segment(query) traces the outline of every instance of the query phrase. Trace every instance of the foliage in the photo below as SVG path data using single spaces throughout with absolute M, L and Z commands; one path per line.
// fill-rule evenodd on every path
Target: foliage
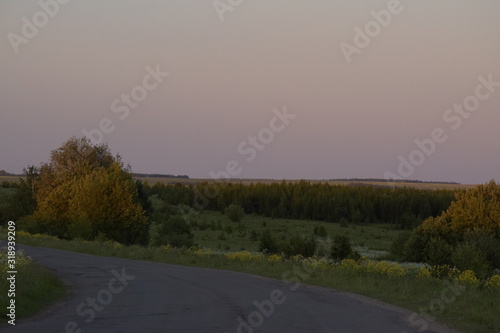
M 240 222 L 245 215 L 245 213 L 242 207 L 238 205 L 234 204 L 230 204 L 225 210 L 225 213 L 231 221 L 236 222 Z
M 151 194 L 156 194 L 162 199 L 167 200 L 174 205 L 185 204 L 197 209 L 201 205 L 203 209 L 222 211 L 234 202 L 239 203 L 247 214 L 256 214 L 268 217 L 294 219 L 308 219 L 320 221 L 337 222 L 344 218 L 355 222 L 376 223 L 381 221 L 393 224 L 402 229 L 408 229 L 412 228 L 423 219 L 440 214 L 443 210 L 447 209 L 454 198 L 454 191 L 446 190 L 422 190 L 411 188 L 400 188 L 394 189 L 381 187 L 363 186 L 359 187 L 312 183 L 305 181 L 294 183 L 285 182 L 268 184 L 258 183 L 248 185 L 227 183 L 203 183 L 195 185 L 179 185 L 172 186 L 158 183 L 151 187 Z
M 335 260 L 343 260 L 343 259 L 347 258 L 353 254 L 353 251 L 351 247 L 350 240 L 348 236 L 340 235 L 336 235 L 333 240 L 330 253 L 331 257 Z
M 262 232 L 262 233 L 259 240 L 259 252 L 269 253 L 270 254 L 274 254 L 279 253 L 279 246 L 277 241 L 271 232 L 267 229 Z
M 36 209 L 36 201 L 34 195 L 34 184 L 38 177 L 38 169 L 32 166 L 24 170 L 25 178 L 20 178 L 20 183 L 15 185 L 16 191 L 8 200 L 6 206 L 3 210 L 3 219 L 8 220 L 17 220 L 25 216 L 33 214 Z
M 193 234 L 190 225 L 181 217 L 183 216 L 174 215 L 163 221 L 152 225 L 150 233 L 150 245 L 155 246 L 170 245 L 174 247 L 189 247 L 193 245 Z
M 290 257 L 296 255 L 300 255 L 304 257 L 310 257 L 314 255 L 317 247 L 317 243 L 313 236 L 305 236 L 294 234 L 281 245 L 281 251 L 286 255 L 284 256 Z
M 479 278 L 485 278 L 491 273 L 492 269 L 486 258 L 486 255 L 477 247 L 468 243 L 460 243 L 454 251 L 452 258 L 452 262 L 454 266 L 463 271 L 470 270 L 476 273 Z
M 396 237 L 392 243 L 391 242 L 390 253 L 393 254 L 398 260 L 402 261 L 405 261 L 405 247 L 408 242 L 408 241 L 411 236 L 411 232 L 409 231 L 404 231 Z
M 328 234 L 325 227 L 322 225 L 316 225 L 313 230 L 313 234 L 319 237 L 325 238 L 329 235 Z
M 406 260 L 417 261 L 424 261 L 432 265 L 453 264 L 459 268 L 473 270 L 477 276 L 483 278 L 491 273 L 492 268 L 500 268 L 500 186 L 493 181 L 485 185 L 481 185 L 467 191 L 461 191 L 457 193 L 457 199 L 440 216 L 429 218 L 413 231 L 405 246 L 404 256 Z
M 41 165 L 33 182 L 34 196 L 38 207 L 32 216 L 47 233 L 61 237 L 71 238 L 94 239 L 100 232 L 108 238 L 124 244 L 147 243 L 149 223 L 139 199 L 138 184 L 134 182 L 128 168 L 124 168 L 120 156 L 113 156 L 106 145 L 93 146 L 88 139 L 71 138 L 58 149 L 51 152 L 50 162 Z
M 477 287 L 459 289 L 455 286 L 467 284 L 466 275 L 462 276 L 463 281 L 459 283 L 458 278 L 464 273 L 449 267 L 433 269 L 415 265 L 395 264 L 364 259 L 358 260 L 347 259 L 340 262 L 328 259 L 314 257 L 306 258 L 299 256 L 288 258 L 278 255 L 264 255 L 260 253 L 242 251 L 227 255 L 210 249 L 161 247 L 123 246 L 113 241 L 102 242 L 77 240 L 69 241 L 43 235 L 28 235 L 20 231 L 18 235 L 20 243 L 41 246 L 46 246 L 94 254 L 183 265 L 226 269 L 262 275 L 279 279 L 287 272 L 295 272 L 297 268 L 301 269 L 301 282 L 313 285 L 319 285 L 366 295 L 408 308 L 416 313 L 429 306 L 430 301 L 443 295 L 445 289 L 456 288 L 459 294 L 445 311 L 427 312 L 439 321 L 449 323 L 464 332 L 487 333 L 498 326 L 498 308 L 494 305 L 498 304 L 500 295 L 500 276 L 496 275 L 480 282 Z M 288 225 L 299 226 L 300 222 L 292 220 L 269 221 L 267 229 L 274 230 L 276 223 L 284 223 L 280 227 Z M 353 238 L 353 230 L 342 229 L 336 224 L 324 224 L 330 233 L 349 231 Z M 250 223 L 261 228 L 262 218 L 249 217 Z M 391 228 L 384 226 L 382 230 L 393 235 L 400 233 Z M 214 216 L 215 212 L 203 212 L 200 218 Z M 450 293 L 445 293 L 449 300 Z M 311 227 L 307 233 L 313 232 Z M 438 275 L 443 277 L 437 280 Z M 367 226 L 367 230 L 373 227 Z
M 63 283 L 51 272 L 34 261 L 21 250 L 16 251 L 16 286 L 15 290 L 16 308 L 16 319 L 27 318 L 32 316 L 55 301 L 59 300 L 65 296 L 66 289 Z M 0 305 L 2 309 L 6 309 L 9 304 L 9 300 L 7 290 L 9 290 L 9 281 L 7 280 L 9 268 L 8 261 L 7 248 L 0 248 L 0 291 Z M 0 326 L 3 327 L 3 323 L 6 323 L 9 318 L 5 315 L 7 311 L 2 311 L 2 315 L 0 318 Z
M 437 237 L 436 238 L 432 237 L 424 250 L 425 257 L 424 258 L 425 262 L 431 265 L 435 266 L 446 265 L 451 264 L 451 256 L 453 251 L 453 247 L 449 244 L 444 239 Z
M 485 185 L 480 185 L 468 191 L 462 191 L 457 193 L 457 200 L 452 203 L 449 208 L 438 217 L 425 220 L 423 224 L 417 228 L 419 232 L 436 235 L 451 234 L 462 238 L 468 232 L 474 230 L 481 230 L 486 233 L 494 235 L 500 235 L 500 186 L 493 181 Z

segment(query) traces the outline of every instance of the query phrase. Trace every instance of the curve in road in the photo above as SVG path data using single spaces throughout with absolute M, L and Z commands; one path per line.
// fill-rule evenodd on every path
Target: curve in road
M 422 325 L 413 328 L 408 324 L 412 312 L 361 296 L 329 289 L 270 279 L 252 275 L 227 271 L 179 266 L 166 264 L 90 255 L 39 247 L 22 246 L 29 256 L 55 272 L 70 287 L 71 295 L 46 315 L 16 322 L 17 326 L 1 327 L 1 331 L 25 333 L 44 332 L 51 333 L 170 332 L 203 332 L 252 333 L 256 332 L 361 333 L 417 333 L 428 332 L 451 333 L 456 331 L 435 325 L 424 330 Z M 289 274 L 291 280 L 300 281 L 300 276 L 308 273 L 298 270 Z

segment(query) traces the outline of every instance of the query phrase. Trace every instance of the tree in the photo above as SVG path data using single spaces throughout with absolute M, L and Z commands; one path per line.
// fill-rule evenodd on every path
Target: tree
M 124 167 L 119 155 L 113 156 L 106 145 L 93 146 L 88 139 L 71 138 L 58 149 L 51 152 L 50 162 L 42 164 L 34 186 L 37 209 L 34 213 L 34 218 L 46 228 L 46 232 L 60 237 L 71 238 L 93 239 L 98 235 L 103 235 L 107 238 L 126 244 L 138 243 L 147 244 L 149 223 L 139 199 L 138 187 L 132 178 L 129 168 Z
M 462 267 L 483 267 L 474 261 L 486 260 L 491 267 L 500 268 L 500 253 L 498 249 L 500 245 L 500 186 L 493 181 L 487 184 L 478 186 L 470 190 L 457 193 L 457 200 L 451 203 L 448 209 L 439 216 L 427 219 L 418 227 L 414 230 L 405 247 L 407 260 L 424 260 L 432 264 L 440 264 L 452 262 L 456 265 Z M 484 277 L 486 269 L 480 268 L 476 273 Z
M 493 181 L 485 185 L 480 185 L 470 190 L 457 193 L 457 200 L 451 203 L 450 207 L 438 217 L 425 220 L 422 225 L 415 230 L 418 232 L 448 238 L 452 237 L 461 241 L 466 233 L 475 230 L 480 230 L 491 235 L 500 236 L 500 186 Z
M 36 201 L 34 196 L 35 192 L 35 183 L 39 176 L 38 168 L 31 166 L 23 170 L 26 177 L 26 179 L 20 178 L 20 182 L 13 196 L 9 198 L 4 213 L 4 218 L 8 220 L 18 220 L 33 213 L 36 209 Z

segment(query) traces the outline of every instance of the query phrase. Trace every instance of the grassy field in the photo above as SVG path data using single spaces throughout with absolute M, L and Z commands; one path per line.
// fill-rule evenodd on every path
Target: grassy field
M 216 250 L 233 251 L 247 250 L 252 251 L 259 251 L 259 235 L 265 230 L 269 230 L 280 239 L 284 239 L 291 234 L 313 235 L 313 231 L 316 226 L 324 226 L 328 234 L 325 238 L 317 237 L 319 248 L 328 249 L 332 238 L 336 235 L 344 235 L 349 237 L 353 245 L 362 255 L 374 257 L 388 251 L 392 242 L 402 231 L 386 224 L 350 224 L 346 227 L 342 227 L 337 223 L 331 223 L 306 220 L 274 219 L 266 217 L 250 215 L 245 216 L 241 222 L 232 222 L 223 213 L 210 211 L 201 211 L 195 218 L 196 223 L 192 225 L 194 236 L 194 242 L 200 246 Z
M 0 176 L 0 184 L 5 181 L 14 183 L 18 183 L 20 182 L 20 178 L 17 176 Z

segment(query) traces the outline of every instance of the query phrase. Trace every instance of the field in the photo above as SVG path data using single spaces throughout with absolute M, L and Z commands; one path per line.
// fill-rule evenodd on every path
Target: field
M 427 189 L 431 190 L 444 189 L 468 189 L 477 185 L 473 185 L 444 183 L 408 182 L 387 182 L 383 181 L 361 180 L 351 181 L 353 180 L 305 180 L 312 183 L 327 183 L 331 185 L 357 186 L 364 185 L 386 187 L 394 186 L 395 187 L 410 187 L 420 189 Z M 151 185 L 158 183 L 171 184 L 195 185 L 205 182 L 214 182 L 214 179 L 188 178 L 174 178 L 152 177 L 135 177 Z M 281 183 L 283 180 L 265 179 L 231 179 L 222 181 L 246 185 L 254 183 L 262 183 L 266 184 L 277 183 Z M 285 180 L 287 183 L 296 183 L 302 180 Z
M 307 235 L 313 235 L 313 231 L 316 226 L 324 226 L 329 236 L 323 238 L 317 237 L 319 248 L 329 249 L 331 238 L 336 235 L 345 235 L 350 238 L 354 247 L 363 255 L 373 257 L 385 254 L 389 249 L 391 243 L 402 231 L 395 229 L 391 225 L 383 224 L 355 225 L 351 224 L 343 228 L 337 223 L 330 223 L 317 221 L 282 219 L 275 219 L 251 215 L 244 217 L 242 221 L 238 223 L 230 221 L 223 213 L 202 210 L 196 218 L 197 223 L 193 226 L 194 242 L 200 246 L 216 250 L 233 251 L 248 250 L 252 252 L 258 251 L 259 243 L 259 236 L 263 230 L 269 230 L 283 240 L 288 235 L 294 234 Z

